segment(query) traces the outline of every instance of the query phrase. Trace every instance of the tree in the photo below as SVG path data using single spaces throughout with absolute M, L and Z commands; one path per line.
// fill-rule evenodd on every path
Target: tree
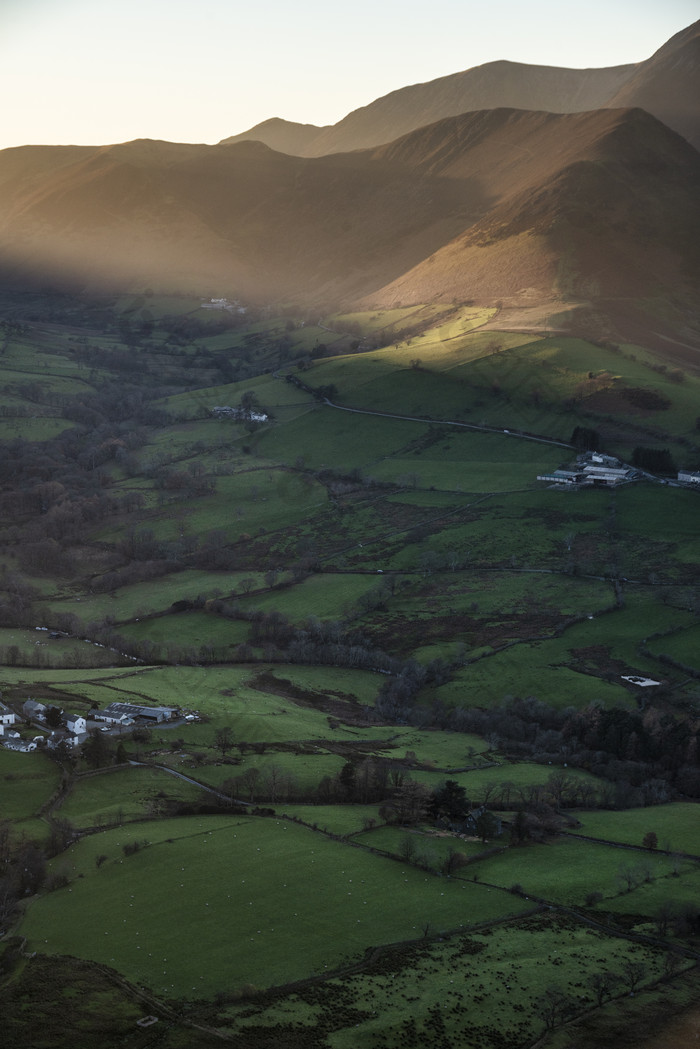
M 465 817 L 468 807 L 465 788 L 456 781 L 448 779 L 443 786 L 435 789 L 431 803 L 431 813 L 437 818 L 442 817 L 457 821 Z
M 643 961 L 629 958 L 623 963 L 622 975 L 631 993 L 634 993 L 637 987 L 647 975 L 647 966 Z
M 405 862 L 409 863 L 415 858 L 416 852 L 416 842 L 413 834 L 404 834 L 400 840 L 399 845 L 399 855 Z
M 95 729 L 90 732 L 88 738 L 84 743 L 82 749 L 83 756 L 89 766 L 94 769 L 103 767 L 111 762 L 112 758 L 112 748 L 109 742 L 101 731 Z
M 538 1013 L 545 1024 L 547 1030 L 551 1030 L 566 1019 L 573 1011 L 573 1004 L 571 998 L 559 988 L 554 986 L 550 986 L 536 999 L 535 1006 Z
M 254 803 L 259 779 L 261 774 L 258 768 L 251 766 L 241 775 L 240 780 L 241 784 L 247 789 L 250 803 Z
M 488 810 L 484 810 L 476 819 L 476 830 L 483 844 L 489 839 L 498 836 L 500 832 L 500 824 L 498 819 L 493 813 Z
M 595 995 L 598 1006 L 602 1006 L 606 998 L 610 998 L 615 987 L 619 981 L 618 975 L 610 971 L 594 972 L 589 978 L 588 983 Z
M 663 938 L 667 936 L 669 927 L 676 915 L 676 909 L 674 905 L 671 901 L 663 901 L 658 907 L 654 915 L 657 935 Z
M 651 851 L 655 850 L 658 846 L 658 839 L 657 834 L 653 831 L 649 831 L 643 836 L 642 843 L 643 847 Z
M 216 733 L 214 739 L 214 747 L 221 751 L 222 759 L 225 758 L 226 753 L 234 747 L 234 737 L 232 728 L 229 726 L 222 726 Z
M 47 726 L 53 729 L 56 729 L 60 727 L 62 723 L 62 713 L 61 709 L 52 705 L 46 708 L 45 715 L 45 719 Z

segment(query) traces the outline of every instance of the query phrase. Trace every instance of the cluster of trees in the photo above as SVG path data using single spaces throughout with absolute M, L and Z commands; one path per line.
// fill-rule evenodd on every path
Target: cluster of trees
M 650 703 L 644 711 L 607 709 L 595 703 L 583 709 L 553 707 L 534 698 L 511 698 L 492 708 L 447 708 L 437 700 L 431 707 L 416 703 L 416 691 L 397 688 L 398 677 L 383 684 L 378 709 L 384 719 L 397 723 L 439 728 L 481 735 L 493 746 L 514 757 L 531 759 L 540 763 L 583 768 L 611 782 L 600 802 L 607 807 L 622 808 L 660 803 L 668 800 L 676 793 L 696 798 L 700 797 L 700 729 L 694 717 L 675 715 Z
M 638 446 L 633 449 L 632 465 L 638 468 L 655 474 L 672 475 L 677 472 L 677 467 L 668 448 L 654 448 Z

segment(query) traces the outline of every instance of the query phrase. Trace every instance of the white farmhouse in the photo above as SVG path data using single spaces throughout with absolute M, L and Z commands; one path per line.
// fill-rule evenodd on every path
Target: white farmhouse
M 0 703 L 0 726 L 4 727 L 12 725 L 15 723 L 15 713 L 3 703 Z
M 65 725 L 68 732 L 74 735 L 81 735 L 87 732 L 87 726 L 86 719 L 82 715 L 68 714 L 65 718 Z

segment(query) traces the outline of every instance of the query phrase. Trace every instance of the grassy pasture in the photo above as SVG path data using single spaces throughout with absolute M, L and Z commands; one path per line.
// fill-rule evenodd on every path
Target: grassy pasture
M 218 477 L 216 495 L 202 497 L 194 501 L 183 499 L 174 503 L 168 517 L 156 519 L 151 526 L 157 538 L 167 540 L 178 539 L 184 527 L 186 533 L 200 535 L 215 529 L 223 529 L 230 540 L 239 539 L 242 535 L 287 528 L 301 521 L 309 514 L 325 506 L 328 494 L 323 486 L 307 477 L 280 471 L 265 471 Z
M 641 856 L 624 852 L 612 846 L 599 845 L 570 838 L 561 838 L 550 843 L 508 849 L 469 867 L 469 874 L 478 873 L 479 881 L 506 888 L 519 883 L 525 893 L 565 905 L 583 906 L 588 893 L 600 891 L 606 899 L 618 896 L 622 889 L 618 872 L 627 864 L 637 865 Z M 651 877 L 665 879 L 672 874 L 671 860 L 664 856 L 644 853 L 643 860 L 649 864 Z M 636 899 L 638 888 L 628 896 L 635 896 L 635 904 L 641 911 L 642 903 Z M 668 894 L 670 880 L 664 882 Z
M 324 777 L 333 778 L 339 774 L 345 762 L 345 757 L 325 751 L 321 746 L 311 750 L 307 749 L 300 753 L 291 752 L 286 748 L 276 752 L 274 745 L 262 755 L 248 754 L 240 764 L 220 763 L 200 765 L 187 761 L 187 753 L 179 767 L 198 781 L 218 790 L 227 780 L 235 780 L 233 796 L 244 803 L 272 805 L 279 812 L 285 812 L 290 793 L 310 796 Z M 259 775 L 252 789 L 247 780 L 239 778 L 254 768 Z M 175 763 L 168 758 L 169 763 L 175 767 Z
M 261 573 L 239 571 L 211 572 L 189 569 L 159 577 L 156 586 L 151 582 L 122 587 L 113 593 L 91 594 L 81 597 L 80 614 L 85 621 L 97 620 L 109 615 L 119 621 L 158 612 L 166 611 L 172 603 L 182 600 L 193 600 L 199 597 L 228 596 L 239 587 L 243 579 L 252 579 L 256 588 L 264 585 Z M 46 600 L 47 607 L 54 611 L 75 611 L 74 598 L 50 595 Z
M 473 860 L 487 849 L 493 848 L 492 844 L 483 845 L 475 839 L 466 839 L 449 834 L 444 834 L 429 830 L 425 827 L 412 828 L 384 825 L 380 825 L 374 829 L 364 831 L 355 835 L 353 840 L 396 856 L 400 856 L 407 838 L 412 841 L 416 858 L 438 870 L 452 849 Z M 471 876 L 461 869 L 459 874 L 463 879 L 471 880 Z
M 348 836 L 357 836 L 362 831 L 366 821 L 372 819 L 379 823 L 378 805 L 302 805 L 285 803 L 284 806 L 278 806 L 278 811 L 283 810 L 284 814 L 299 819 L 307 824 L 318 826 L 321 830 L 336 834 Z
M 700 872 L 695 864 L 690 868 L 686 867 L 681 869 L 679 876 L 669 876 L 657 878 L 639 885 L 630 893 L 622 893 L 610 900 L 606 899 L 602 905 L 605 909 L 614 913 L 641 917 L 637 924 L 644 926 L 644 917 L 654 919 L 662 908 L 670 908 L 673 913 L 680 913 L 685 907 L 696 908 L 700 892 Z M 654 925 L 649 921 L 650 928 L 645 931 L 656 932 Z
M 451 681 L 435 689 L 435 695 L 449 706 L 480 706 L 497 704 L 512 696 L 526 697 L 531 695 L 556 707 L 583 706 L 598 702 L 606 706 L 632 706 L 633 702 L 629 692 L 620 684 L 603 680 L 591 674 L 580 672 L 562 665 L 560 661 L 566 654 L 558 641 L 517 645 L 482 659 L 456 672 Z
M 394 557 L 395 566 L 403 568 L 416 563 L 416 557 L 427 550 L 445 553 L 454 549 L 463 564 L 520 568 L 545 568 L 561 570 L 568 564 L 578 564 L 581 571 L 598 575 L 602 574 L 601 555 L 595 548 L 591 553 L 595 560 L 590 564 L 577 554 L 577 544 L 590 545 L 589 534 L 600 528 L 598 493 L 553 493 L 548 490 L 517 491 L 484 493 L 465 504 L 462 511 L 436 520 L 429 536 L 421 539 L 419 544 L 411 543 L 411 534 L 407 535 Z M 602 537 L 603 554 L 608 554 L 608 540 Z M 588 495 L 595 496 L 589 503 Z
M 659 849 L 700 856 L 700 808 L 696 803 L 676 802 L 650 808 L 632 809 L 621 811 L 595 811 L 576 814 L 582 825 L 577 833 L 613 842 L 641 846 L 643 837 L 650 831 L 657 833 Z
M 665 654 L 675 660 L 700 671 L 700 626 L 692 625 L 671 635 L 649 641 L 649 649 L 656 655 Z
M 186 417 L 205 419 L 210 423 L 209 432 L 218 438 L 231 432 L 238 433 L 238 425 L 232 421 L 212 419 L 210 415 L 211 407 L 229 405 L 233 407 L 239 404 L 244 393 L 251 392 L 267 412 L 272 412 L 277 419 L 278 408 L 309 407 L 313 402 L 311 396 L 292 384 L 271 375 L 262 375 L 246 381 L 199 389 L 169 396 L 161 402 L 164 408 L 173 413 L 179 418 Z
M 491 805 L 504 791 L 509 797 L 511 802 L 517 801 L 519 789 L 546 783 L 549 776 L 555 770 L 551 767 L 530 762 L 517 762 L 503 761 L 499 763 L 495 762 L 485 767 L 451 772 L 449 774 L 419 770 L 415 770 L 412 774 L 414 779 L 433 789 L 442 784 L 447 779 L 453 779 L 465 788 L 467 798 L 475 805 L 488 797 L 491 797 Z M 571 779 L 578 782 L 598 788 L 605 782 L 584 770 L 571 770 Z
M 73 424 L 58 418 L 47 418 L 11 417 L 0 419 L 0 440 L 11 441 L 19 438 L 29 441 L 47 441 L 68 429 L 72 428 Z
M 561 917 L 525 917 L 481 933 L 454 935 L 446 941 L 434 939 L 383 954 L 363 973 L 333 979 L 321 986 L 256 1004 L 247 1003 L 229 1009 L 233 1033 L 243 1038 L 252 1025 L 264 1032 L 311 1029 L 329 1030 L 328 1043 L 334 1049 L 351 1049 L 360 1044 L 371 1049 L 395 1049 L 407 1045 L 438 1046 L 446 1042 L 470 1049 L 500 1049 L 504 1045 L 530 1045 L 544 1033 L 545 1024 L 537 1002 L 548 987 L 557 987 L 572 997 L 575 1012 L 585 1013 L 595 1000 L 587 981 L 596 973 L 608 969 L 621 974 L 628 959 L 644 963 L 647 980 L 656 980 L 663 972 L 663 955 L 644 947 L 629 944 Z
M 82 828 L 138 819 L 153 815 L 160 802 L 166 799 L 192 801 L 200 797 L 201 792 L 198 788 L 163 771 L 155 768 L 116 768 L 96 775 L 84 777 L 75 782 L 68 796 L 60 807 L 60 815 L 68 819 L 76 826 Z
M 409 752 L 415 755 L 415 759 L 422 764 L 433 764 L 436 768 L 448 771 L 476 764 L 483 760 L 480 756 L 488 750 L 488 744 L 480 737 L 465 733 L 453 733 L 436 730 L 423 730 L 399 727 L 390 733 L 393 750 L 388 756 L 405 757 Z
M 328 839 L 299 825 L 272 820 L 262 822 L 233 816 L 168 821 L 104 832 L 74 846 L 60 861 L 75 878 L 67 888 L 33 901 L 21 928 L 32 949 L 91 958 L 117 968 L 134 982 L 145 984 L 164 996 L 207 996 L 248 983 L 266 986 L 304 977 L 358 957 L 368 944 L 411 938 L 420 923 L 429 920 L 436 928 L 447 929 L 522 911 L 523 900 L 476 885 L 446 881 Z M 136 837 L 154 842 L 128 858 L 121 855 L 121 847 Z M 97 869 L 94 863 L 98 854 L 110 857 Z
M 209 718 L 232 712 L 241 704 L 266 709 L 266 704 L 273 704 L 276 710 L 282 705 L 293 708 L 292 700 L 286 697 L 284 681 L 290 681 L 299 688 L 324 695 L 339 693 L 353 696 L 364 705 L 373 701 L 380 682 L 379 675 L 366 671 L 333 667 L 332 686 L 329 690 L 328 670 L 324 667 L 286 665 L 282 667 L 257 664 L 253 667 L 243 665 L 202 667 L 155 667 L 142 670 L 136 682 L 129 676 L 126 680 L 126 688 L 138 689 L 138 694 L 149 698 L 154 704 L 179 706 L 198 709 Z M 251 686 L 258 674 L 271 670 L 280 684 L 278 693 L 261 692 Z
M 180 613 L 142 620 L 120 627 L 120 632 L 126 639 L 147 640 L 158 646 L 161 656 L 166 654 L 169 646 L 188 646 L 198 650 L 202 645 L 212 648 L 218 660 L 223 661 L 231 656 L 232 649 L 246 640 L 249 632 L 249 623 L 229 620 L 203 611 L 180 612 Z
M 256 435 L 254 442 L 257 455 L 291 465 L 300 459 L 307 467 L 316 468 L 331 466 L 341 470 L 364 469 L 379 457 L 394 454 L 410 442 L 421 436 L 426 430 L 425 424 L 370 416 L 357 416 L 329 407 L 320 407 L 291 421 L 283 428 L 271 428 Z
M 518 488 L 532 485 L 538 473 L 548 472 L 556 468 L 561 457 L 554 453 L 547 456 L 543 453 L 525 467 L 520 463 L 503 461 L 495 468 L 493 462 L 487 462 L 479 457 L 467 459 L 458 466 L 452 461 L 423 456 L 402 457 L 398 456 L 388 458 L 368 469 L 368 474 L 375 480 L 448 491 L 477 493 L 506 492 Z
M 95 645 L 87 640 L 70 637 L 50 639 L 46 631 L 17 628 L 0 628 L 0 647 L 16 650 L 16 654 L 8 655 L 8 662 L 25 664 L 24 673 L 30 676 L 35 672 L 29 668 L 33 665 L 78 667 L 82 665 L 89 667 L 99 666 L 105 668 L 112 666 L 119 659 L 113 652 Z M 6 672 L 3 666 L 1 673 Z
M 27 754 L 10 751 L 0 746 L 0 819 L 10 819 L 16 824 L 18 830 L 22 830 L 22 822 L 35 816 L 43 805 L 49 801 L 60 782 L 60 768 L 41 752 L 34 752 Z
M 333 574 L 314 574 L 292 587 L 278 587 L 259 595 L 254 593 L 240 600 L 241 607 L 266 612 L 279 611 L 296 623 L 301 623 L 311 615 L 321 620 L 341 618 L 349 612 L 360 598 L 377 584 L 376 576 L 369 574 Z

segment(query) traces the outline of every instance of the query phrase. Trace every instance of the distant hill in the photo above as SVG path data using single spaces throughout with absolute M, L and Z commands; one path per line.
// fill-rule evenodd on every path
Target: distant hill
M 673 301 L 676 312 L 697 301 L 700 234 L 700 156 L 687 142 L 642 110 L 606 110 L 564 115 L 499 108 L 447 118 L 374 149 L 314 158 L 293 157 L 256 142 L 209 146 L 140 141 L 107 147 L 28 147 L 0 152 L 0 263 L 45 280 L 171 289 L 257 298 L 351 305 L 457 300 L 540 307 L 546 314 L 565 302 L 587 302 L 610 318 L 647 301 Z
M 401 88 L 351 113 L 331 127 L 317 127 L 272 119 L 226 141 L 259 140 L 275 149 L 301 156 L 315 156 L 379 145 L 441 118 L 478 110 L 504 107 L 561 113 L 575 113 L 592 109 L 640 106 L 688 139 L 696 148 L 700 148 L 700 21 L 673 37 L 649 59 L 641 63 L 598 69 L 574 69 L 530 65 L 504 61 L 492 62 L 428 82 Z
M 273 148 L 303 156 L 316 156 L 380 145 L 440 119 L 472 111 L 504 107 L 555 112 L 578 112 L 601 107 L 612 94 L 621 88 L 636 69 L 633 65 L 594 70 L 580 70 L 530 65 L 505 61 L 495 61 L 426 83 L 401 88 L 349 114 L 335 125 L 320 127 L 292 123 L 277 119 L 266 121 L 243 133 L 223 140 L 228 143 L 253 139 L 264 142 Z

